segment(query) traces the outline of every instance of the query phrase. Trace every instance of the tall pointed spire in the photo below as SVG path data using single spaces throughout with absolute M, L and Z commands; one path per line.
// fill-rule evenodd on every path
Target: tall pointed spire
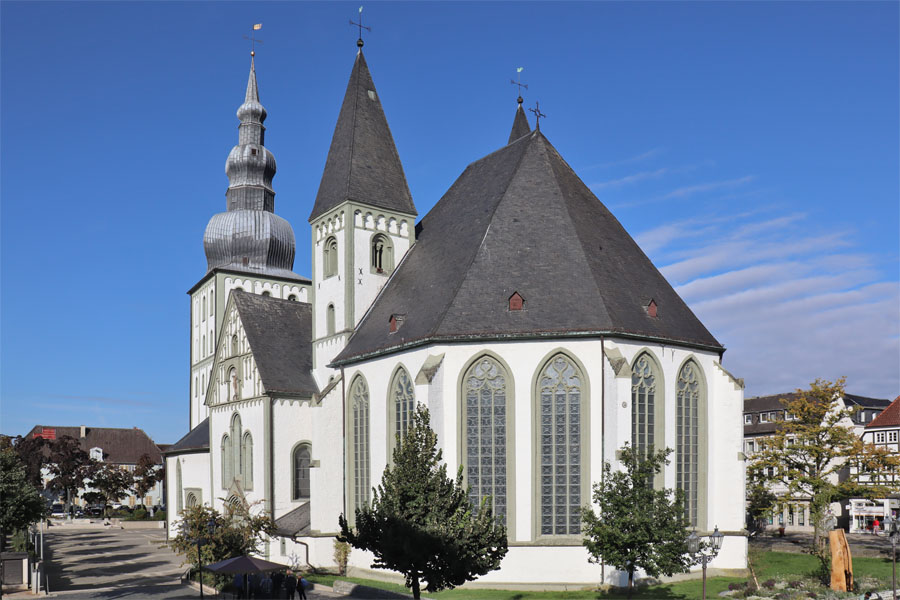
M 508 141 L 508 144 L 530 133 L 531 129 L 527 119 L 527 117 L 523 108 L 523 99 L 521 95 L 517 99 L 518 105 L 516 111 L 512 128 Z
M 274 192 L 272 183 L 276 170 L 275 158 L 264 145 L 266 110 L 260 103 L 254 59 L 251 58 L 250 71 L 244 101 L 237 110 L 237 116 L 240 121 L 238 144 L 232 148 L 226 161 L 226 173 L 230 181 L 226 193 L 227 212 L 215 214 L 209 222 L 204 237 L 204 244 L 209 270 L 219 267 L 296 278 L 292 270 L 295 253 L 295 240 L 293 231 L 289 223 L 274 213 Z
M 346 201 L 351 200 L 411 215 L 417 214 L 390 129 L 361 47 L 357 54 L 340 111 L 310 221 Z

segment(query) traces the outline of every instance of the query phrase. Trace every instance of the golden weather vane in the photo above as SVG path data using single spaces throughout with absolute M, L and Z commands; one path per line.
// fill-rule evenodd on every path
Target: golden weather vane
M 250 35 L 244 35 L 243 38 L 251 41 L 251 57 L 255 56 L 255 43 L 263 43 L 263 41 L 259 39 L 255 38 L 254 32 L 262 29 L 262 23 L 257 23 L 252 26 L 251 33 Z

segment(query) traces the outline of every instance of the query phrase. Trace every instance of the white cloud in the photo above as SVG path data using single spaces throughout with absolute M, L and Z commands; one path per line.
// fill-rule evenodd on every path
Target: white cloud
M 669 172 L 669 168 L 661 168 L 653 171 L 643 171 L 616 179 L 601 182 L 593 183 L 588 187 L 595 190 L 609 188 L 613 188 L 640 182 L 645 180 L 658 178 Z
M 662 153 L 664 149 L 660 147 L 658 147 L 637 155 L 625 159 L 592 165 L 583 168 L 584 170 L 598 168 L 607 168 L 640 162 L 656 156 Z
M 756 178 L 752 175 L 748 175 L 740 178 L 720 181 L 710 182 L 681 187 L 674 190 L 660 197 L 659 200 L 664 200 L 676 198 L 685 198 L 700 193 L 741 186 L 751 182 Z

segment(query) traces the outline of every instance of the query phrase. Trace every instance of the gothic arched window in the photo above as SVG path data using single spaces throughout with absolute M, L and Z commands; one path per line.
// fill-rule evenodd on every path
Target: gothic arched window
M 326 309 L 326 335 L 334 335 L 335 331 L 335 308 L 333 304 L 329 304 Z
M 389 273 L 393 268 L 393 248 L 389 237 L 382 234 L 377 234 L 372 238 L 371 247 L 371 265 L 373 270 L 378 273 Z
M 176 456 L 176 510 L 179 515 L 183 509 L 183 490 L 181 461 Z
M 581 512 L 584 469 L 583 434 L 583 407 L 586 403 L 583 394 L 585 383 L 580 370 L 573 360 L 563 354 L 556 354 L 541 368 L 537 385 L 537 412 L 539 417 L 538 444 L 540 477 L 539 492 L 539 534 L 543 536 L 550 535 L 579 535 L 581 531 Z
M 323 274 L 325 278 L 327 278 L 338 274 L 338 249 L 337 240 L 333 237 L 329 237 L 324 244 L 323 267 Z
M 370 496 L 370 481 L 369 474 L 370 458 L 369 433 L 370 429 L 369 392 L 365 381 L 362 376 L 358 376 L 351 387 L 350 396 L 350 404 L 351 446 L 349 456 L 351 461 L 352 491 L 353 509 L 359 508 L 368 503 Z
M 239 479 L 242 474 L 243 460 L 242 427 L 241 418 L 239 414 L 235 413 L 232 418 L 229 438 L 230 438 L 231 455 L 230 458 L 231 476 L 227 480 L 226 487 L 230 485 L 233 479 Z
M 221 460 L 222 470 L 221 474 L 222 480 L 222 485 L 223 489 L 227 489 L 230 485 L 234 477 L 233 464 L 233 451 L 231 445 L 231 439 L 228 435 L 224 435 L 222 440 L 221 449 Z
M 662 424 L 658 414 L 661 407 L 658 396 L 661 387 L 655 362 L 647 352 L 642 352 L 634 362 L 632 368 L 632 434 L 631 439 L 632 447 L 642 455 L 646 455 L 654 448 L 659 448 L 663 445 L 657 442 L 657 435 L 662 433 Z
M 296 500 L 309 498 L 311 493 L 310 478 L 311 452 L 311 446 L 307 443 L 302 443 L 294 449 L 292 460 L 293 462 L 293 473 L 292 498 Z
M 388 403 L 388 428 L 389 432 L 388 447 L 388 460 L 391 461 L 394 449 L 399 445 L 398 438 L 402 441 L 406 434 L 412 419 L 412 415 L 415 407 L 415 400 L 413 384 L 408 373 L 405 368 L 401 367 L 396 371 L 389 388 Z
M 245 489 L 252 489 L 253 485 L 253 442 L 251 432 L 245 432 L 242 438 L 242 466 L 241 470 L 242 476 L 242 484 Z
M 187 499 L 186 503 L 188 509 L 195 507 L 199 504 L 198 500 L 196 496 L 192 491 L 187 494 Z
M 703 411 L 705 404 L 704 392 L 699 366 L 691 359 L 684 364 L 679 373 L 676 384 L 676 487 L 684 491 L 686 515 L 694 526 L 703 526 L 699 519 L 701 457 L 700 442 L 700 431 L 703 424 Z
M 477 359 L 467 371 L 463 380 L 463 403 L 465 430 L 465 453 L 466 477 L 469 488 L 469 498 L 473 505 L 479 506 L 484 498 L 490 496 L 493 503 L 493 512 L 502 522 L 506 522 L 508 502 L 508 475 L 511 459 L 508 455 L 507 418 L 510 386 L 507 381 L 507 372 L 499 362 L 488 356 L 484 356 Z

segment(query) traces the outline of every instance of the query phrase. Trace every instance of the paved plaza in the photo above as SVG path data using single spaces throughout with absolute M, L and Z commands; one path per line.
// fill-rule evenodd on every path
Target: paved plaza
M 181 575 L 188 569 L 181 564 L 181 557 L 165 547 L 165 530 L 125 530 L 117 528 L 72 528 L 58 525 L 45 533 L 45 559 L 51 596 L 70 598 L 143 598 L 166 599 L 199 598 L 199 591 L 180 582 Z M 310 600 L 340 597 L 328 591 L 316 591 L 307 593 Z M 231 598 L 231 594 L 221 594 L 220 598 Z

